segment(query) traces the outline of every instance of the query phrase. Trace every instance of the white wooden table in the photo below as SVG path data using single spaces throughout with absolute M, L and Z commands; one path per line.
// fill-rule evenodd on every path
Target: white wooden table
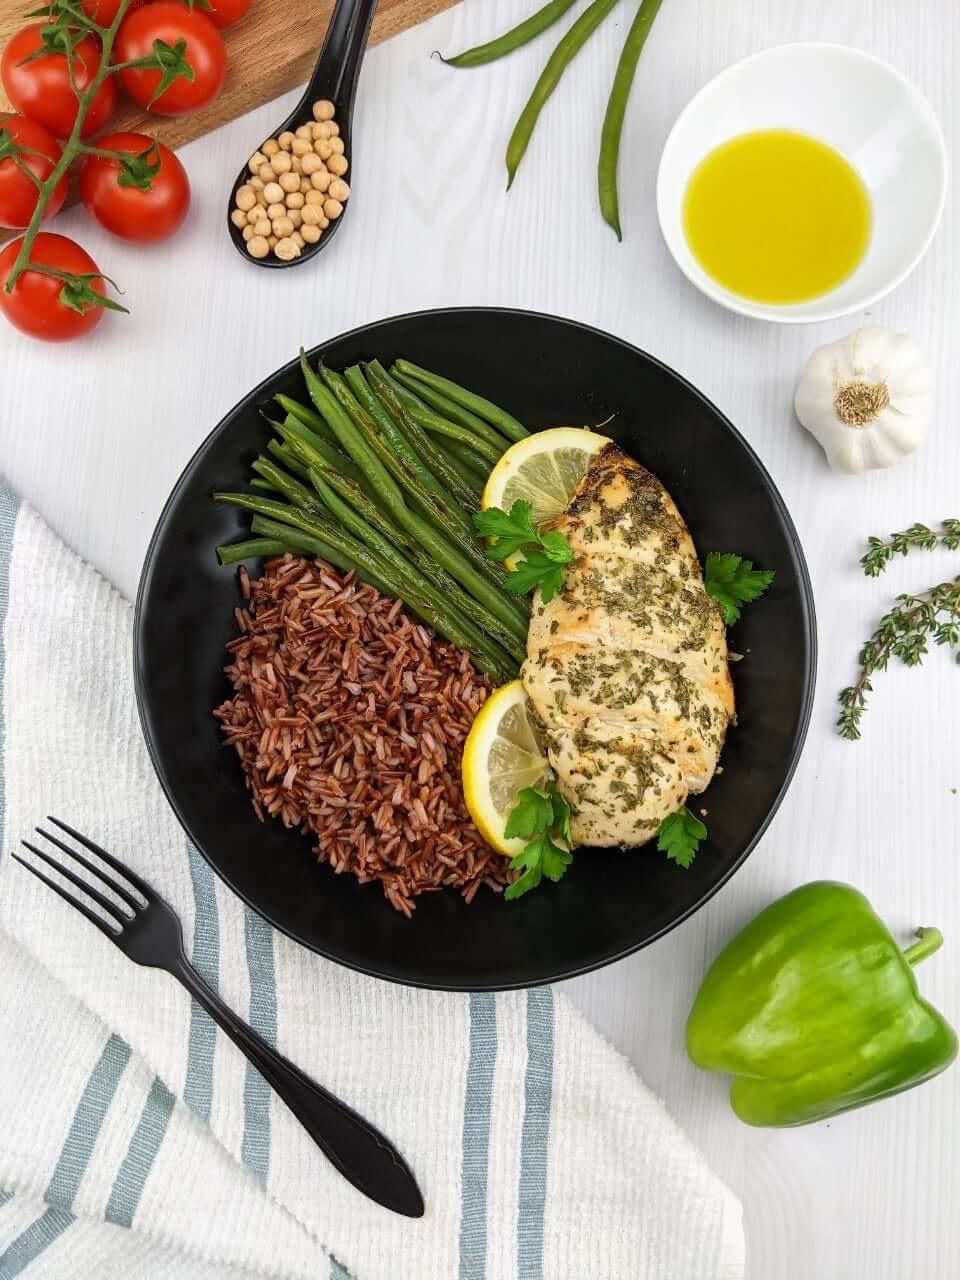
M 0 470 L 67 540 L 131 597 L 161 503 L 196 445 L 240 395 L 305 345 L 392 313 L 443 304 L 505 304 L 557 312 L 606 328 L 667 361 L 704 390 L 745 433 L 772 472 L 798 525 L 812 572 L 820 627 L 819 687 L 807 746 L 790 793 L 761 845 L 728 887 L 692 920 L 634 958 L 567 985 L 568 993 L 635 1065 L 746 1205 L 750 1280 L 906 1280 L 960 1276 L 960 1068 L 902 1097 L 815 1128 L 779 1132 L 748 1130 L 728 1110 L 723 1079 L 698 1074 L 682 1052 L 684 1019 L 705 966 L 732 931 L 775 896 L 814 877 L 838 877 L 860 886 L 903 938 L 917 924 L 939 924 L 947 948 L 920 973 L 925 994 L 960 1023 L 960 672 L 941 651 L 919 671 L 894 670 L 879 680 L 860 745 L 844 743 L 833 731 L 837 690 L 851 678 L 857 646 L 897 590 L 920 589 L 960 569 L 956 555 L 915 556 L 894 566 L 880 583 L 864 579 L 856 565 L 865 535 L 960 513 L 958 222 L 953 201 L 929 255 L 907 282 L 865 316 L 819 326 L 783 328 L 736 318 L 706 301 L 675 270 L 656 229 L 654 186 L 659 150 L 680 107 L 719 68 L 766 45 L 809 38 L 852 43 L 893 62 L 928 94 L 953 145 L 960 128 L 960 99 L 954 90 L 960 53 L 960 7 L 948 0 L 793 1 L 666 0 L 644 57 L 629 110 L 622 164 L 623 246 L 604 227 L 595 208 L 595 149 L 609 81 L 632 5 L 623 5 L 576 62 L 545 114 L 512 193 L 504 195 L 502 152 L 510 127 L 546 55 L 549 39 L 486 71 L 456 74 L 428 56 L 432 49 L 456 50 L 506 28 L 531 9 L 533 0 L 467 0 L 460 8 L 370 54 L 361 84 L 350 222 L 317 267 L 272 276 L 242 265 L 223 233 L 223 194 L 240 161 L 287 108 L 274 103 L 191 146 L 184 154 L 197 194 L 187 229 L 169 245 L 145 250 L 110 241 L 75 211 L 58 219 L 127 290 L 130 318 L 108 317 L 90 339 L 65 349 L 31 343 L 4 326 L 0 343 Z M 811 348 L 866 320 L 913 333 L 927 344 L 939 369 L 938 411 L 926 449 L 890 472 L 852 478 L 833 475 L 790 411 L 794 379 Z

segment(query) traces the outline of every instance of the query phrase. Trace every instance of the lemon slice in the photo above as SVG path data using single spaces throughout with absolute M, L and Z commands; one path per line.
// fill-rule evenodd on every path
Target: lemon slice
M 521 499 L 531 503 L 532 521 L 537 528 L 562 513 L 596 453 L 611 440 L 587 429 L 572 427 L 558 427 L 533 434 L 515 443 L 503 454 L 488 478 L 482 497 L 482 508 L 498 507 L 508 512 L 514 502 Z
M 536 787 L 550 775 L 550 766 L 531 719 L 522 682 L 518 679 L 496 690 L 485 703 L 475 719 L 465 742 L 461 766 L 464 797 L 472 820 L 487 843 L 501 853 L 512 855 L 522 850 L 527 842 L 522 839 L 507 839 L 503 834 L 508 815 L 515 805 L 518 793 L 525 787 Z

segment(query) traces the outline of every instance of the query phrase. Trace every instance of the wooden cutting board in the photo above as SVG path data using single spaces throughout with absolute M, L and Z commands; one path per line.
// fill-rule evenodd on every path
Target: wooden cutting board
M 305 82 L 313 69 L 333 7 L 333 0 L 255 0 L 248 14 L 223 33 L 230 60 L 225 88 L 217 100 L 208 109 L 176 119 L 147 114 L 125 99 L 109 126 L 113 130 L 142 130 L 175 148 L 199 136 Z M 458 0 L 379 0 L 370 37 L 371 45 L 383 41 L 452 6 Z M 25 16 L 38 7 L 37 0 L 0 0 L 0 47 L 4 46 L 12 33 L 32 20 Z M 0 87 L 0 108 L 9 109 L 9 104 Z

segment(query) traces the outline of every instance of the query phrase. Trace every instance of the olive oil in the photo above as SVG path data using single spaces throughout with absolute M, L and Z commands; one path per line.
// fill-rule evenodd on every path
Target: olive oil
M 683 220 L 687 241 L 700 266 L 720 285 L 748 299 L 775 304 L 799 303 L 828 293 L 851 274 L 863 258 L 870 236 L 872 219 L 869 195 L 857 172 L 839 152 L 815 138 L 786 129 L 771 129 L 741 134 L 711 151 L 693 171 L 684 196 Z

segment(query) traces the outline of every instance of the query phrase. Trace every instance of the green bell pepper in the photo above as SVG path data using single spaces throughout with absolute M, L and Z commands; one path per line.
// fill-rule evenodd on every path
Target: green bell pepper
M 732 1073 L 731 1106 L 741 1120 L 759 1126 L 792 1126 L 820 1120 L 920 1084 L 947 1068 L 958 1052 L 957 1035 L 936 1010 L 920 998 L 912 966 L 937 950 L 943 941 L 938 929 L 918 929 L 916 943 L 902 952 L 863 894 L 842 883 L 819 881 L 802 886 L 769 905 L 726 946 L 707 973 L 687 1022 L 687 1051 L 694 1064 L 706 1070 Z

